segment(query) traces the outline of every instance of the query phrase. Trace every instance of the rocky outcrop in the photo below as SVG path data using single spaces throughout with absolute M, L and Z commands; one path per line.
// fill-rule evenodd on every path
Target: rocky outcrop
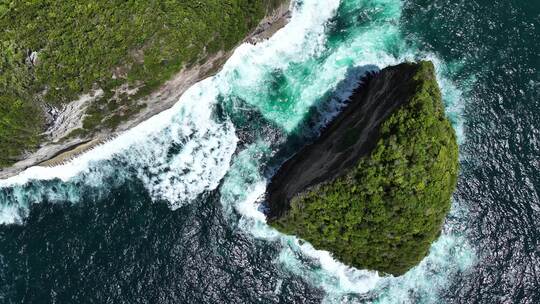
M 458 170 L 457 146 L 455 134 L 445 114 L 432 63 L 422 62 L 417 64 L 406 63 L 384 69 L 367 77 L 362 85 L 353 95 L 348 106 L 323 132 L 315 142 L 305 147 L 293 157 L 284 163 L 272 180 L 268 188 L 268 217 L 270 224 L 283 232 L 297 235 L 313 244 L 316 248 L 329 250 L 337 258 L 350 265 L 398 275 L 403 273 L 418 263 L 427 253 L 430 245 L 440 232 L 443 221 L 450 207 L 450 197 L 455 187 Z

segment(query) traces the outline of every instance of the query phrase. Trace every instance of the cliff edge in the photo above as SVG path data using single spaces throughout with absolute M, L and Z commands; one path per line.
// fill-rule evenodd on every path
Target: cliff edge
M 75 2 L 49 1 L 40 4 L 21 2 L 4 9 L 0 3 L 0 23 L 5 29 L 0 32 L 0 41 L 6 41 L 7 48 L 0 48 L 0 57 L 5 59 L 0 65 L 0 179 L 7 178 L 33 166 L 55 166 L 65 162 L 101 143 L 110 139 L 173 106 L 187 89 L 196 83 L 217 73 L 241 42 L 255 43 L 269 38 L 289 21 L 291 0 L 235 1 L 200 2 L 195 7 L 190 2 L 180 3 L 106 1 L 87 5 L 79 5 Z M 78 20 L 77 25 L 72 27 L 71 20 Z M 115 17 L 96 18 L 111 15 Z
M 354 93 L 348 106 L 322 133 L 314 143 L 307 146 L 284 164 L 273 178 L 268 188 L 269 223 L 282 232 L 295 235 L 310 242 L 314 247 L 332 252 L 335 257 L 345 263 L 360 268 L 366 268 L 399 276 L 419 263 L 428 252 L 430 245 L 439 235 L 445 217 L 450 208 L 450 200 L 456 184 L 458 172 L 458 148 L 455 133 L 445 113 L 432 62 L 423 61 L 418 63 L 405 63 L 387 68 L 366 78 L 363 85 Z

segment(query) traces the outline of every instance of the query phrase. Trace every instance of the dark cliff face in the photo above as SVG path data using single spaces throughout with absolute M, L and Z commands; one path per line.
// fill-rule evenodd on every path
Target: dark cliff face
M 451 206 L 451 197 L 456 185 L 458 172 L 458 150 L 455 133 L 445 114 L 440 92 L 436 79 L 433 64 L 429 62 L 409 63 L 387 68 L 369 78 L 363 86 L 352 96 L 350 104 L 321 135 L 313 144 L 307 146 L 285 163 L 271 181 L 268 190 L 269 224 L 284 233 L 293 234 L 309 242 L 316 248 L 330 251 L 334 257 L 347 264 L 359 268 L 370 269 L 395 275 L 401 275 L 419 263 L 428 253 L 431 243 L 439 236 L 444 219 Z
M 341 175 L 349 168 L 355 165 L 362 156 L 366 156 L 376 144 L 381 123 L 389 117 L 399 106 L 408 101 L 416 88 L 411 82 L 413 75 L 417 72 L 418 66 L 409 64 L 399 64 L 401 65 L 386 68 L 379 72 L 365 77 L 364 82 L 356 91 L 351 98 L 350 103 L 342 113 L 323 131 L 321 136 L 313 143 L 305 147 L 293 157 L 283 164 L 277 173 L 272 179 L 268 189 L 268 199 L 269 211 L 268 216 L 270 220 L 278 218 L 284 214 L 289 208 L 289 202 L 295 196 L 310 187 L 325 181 L 331 180 Z M 356 131 L 354 138 L 347 138 Z

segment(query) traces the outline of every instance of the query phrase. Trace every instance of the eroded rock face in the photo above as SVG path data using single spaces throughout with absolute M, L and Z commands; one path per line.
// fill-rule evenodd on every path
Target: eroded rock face
M 430 244 L 439 235 L 442 224 L 450 206 L 450 199 L 456 184 L 458 169 L 458 150 L 455 134 L 445 114 L 432 62 L 406 63 L 384 69 L 376 74 L 369 76 L 364 85 L 353 94 L 350 104 L 331 124 L 314 143 L 305 147 L 282 166 L 269 185 L 268 191 L 269 223 L 283 232 L 297 235 L 313 244 L 316 248 L 328 250 L 337 258 L 346 263 L 359 268 L 366 268 L 397 275 L 402 274 L 415 265 L 427 254 Z

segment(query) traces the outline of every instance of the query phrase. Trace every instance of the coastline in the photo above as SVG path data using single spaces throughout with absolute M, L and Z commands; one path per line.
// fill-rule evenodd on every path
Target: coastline
M 145 104 L 144 108 L 129 119 L 123 122 L 113 131 L 99 131 L 90 137 L 76 138 L 62 142 L 58 141 L 46 142 L 36 151 L 27 155 L 21 160 L 9 167 L 0 169 L 0 179 L 5 179 L 13 176 L 33 166 L 41 166 L 52 167 L 63 164 L 88 151 L 100 144 L 123 133 L 155 115 L 160 113 L 172 107 L 188 88 L 199 82 L 218 73 L 228 59 L 234 52 L 238 46 L 244 43 L 254 44 L 269 38 L 276 32 L 287 24 L 290 16 L 290 0 L 286 0 L 261 20 L 256 28 L 233 49 L 226 52 L 222 51 L 210 56 L 201 64 L 183 69 L 154 92 L 138 101 L 138 104 Z M 71 117 L 62 117 L 63 112 L 59 115 L 64 119 L 60 124 L 71 125 L 75 129 L 83 119 L 81 113 L 86 103 L 75 100 L 66 107 L 78 115 Z M 54 137 L 52 129 L 60 129 L 67 134 L 66 130 L 57 124 L 52 124 L 44 134 L 49 134 Z M 82 107 L 71 108 L 79 102 Z

